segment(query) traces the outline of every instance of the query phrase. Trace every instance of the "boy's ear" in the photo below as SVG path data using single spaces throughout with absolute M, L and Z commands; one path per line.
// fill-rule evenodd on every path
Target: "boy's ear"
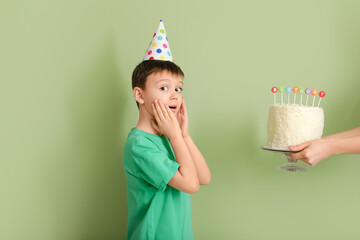
M 136 101 L 140 104 L 143 104 L 144 102 L 144 100 L 142 94 L 143 90 L 141 88 L 137 87 L 136 86 L 133 90 L 134 97 Z

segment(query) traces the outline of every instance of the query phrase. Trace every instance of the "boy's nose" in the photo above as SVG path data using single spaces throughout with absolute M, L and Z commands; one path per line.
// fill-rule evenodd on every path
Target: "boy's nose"
M 177 100 L 178 98 L 176 95 L 176 93 L 174 93 L 170 96 L 170 100 Z

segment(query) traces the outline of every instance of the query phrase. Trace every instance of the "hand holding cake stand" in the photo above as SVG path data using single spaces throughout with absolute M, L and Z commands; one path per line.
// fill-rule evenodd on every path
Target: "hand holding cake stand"
M 310 88 L 286 87 L 274 87 L 270 90 L 274 93 L 274 104 L 269 107 L 267 134 L 268 140 L 266 146 L 261 149 L 275 152 L 284 153 L 287 159 L 288 163 L 276 168 L 280 170 L 296 172 L 305 172 L 307 169 L 298 165 L 296 160 L 291 158 L 289 154 L 297 152 L 288 150 L 288 146 L 296 145 L 314 139 L 320 139 L 322 135 L 324 126 L 324 112 L 320 105 L 321 100 L 325 95 L 324 91 L 319 92 L 319 99 L 317 107 L 315 105 L 315 97 L 318 93 L 317 89 L 311 90 Z M 308 106 L 308 99 L 310 94 L 313 95 L 313 101 L 312 106 Z M 281 99 L 280 103 L 277 103 L 276 94 L 278 91 L 281 95 Z M 300 100 L 297 104 L 296 97 L 297 92 L 300 94 Z M 284 103 L 283 94 L 287 94 L 287 103 Z M 306 94 L 306 102 L 303 106 L 303 94 Z M 290 95 L 294 94 L 293 103 L 290 103 Z
M 286 171 L 297 172 L 304 172 L 308 170 L 304 167 L 298 165 L 297 162 L 299 160 L 293 159 L 287 154 L 292 153 L 296 153 L 300 151 L 281 150 L 264 147 L 260 147 L 264 150 L 271 151 L 279 153 L 284 153 L 287 159 L 288 163 L 284 165 L 278 166 L 277 169 Z

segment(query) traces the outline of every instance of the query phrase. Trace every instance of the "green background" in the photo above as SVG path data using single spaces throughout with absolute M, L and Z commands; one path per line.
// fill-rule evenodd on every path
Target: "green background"
M 325 112 L 325 135 L 356 127 L 360 121 L 360 67 L 360 28 L 359 1 L 290 0 L 220 1 L 56 1 L 2 1 L 0 9 L 0 67 L 0 240 L 112 240 L 125 238 L 127 215 L 125 179 L 122 164 L 122 150 L 128 131 L 137 124 L 137 109 L 133 99 L 130 80 L 133 68 L 141 61 L 160 19 L 164 21 L 174 60 L 186 72 L 184 93 L 189 113 L 190 133 L 205 157 L 212 172 L 212 182 L 192 196 L 193 220 L 195 239 L 217 240 L 222 239 L 360 239 L 360 233 L 358 228 L 360 193 L 358 189 L 360 161 L 357 155 L 334 156 L 303 173 L 289 173 L 276 170 L 276 166 L 285 163 L 284 155 L 263 151 L 259 148 L 266 144 L 266 127 L 268 106 L 273 103 L 272 86 L 294 86 L 316 88 L 327 93 L 321 104 Z

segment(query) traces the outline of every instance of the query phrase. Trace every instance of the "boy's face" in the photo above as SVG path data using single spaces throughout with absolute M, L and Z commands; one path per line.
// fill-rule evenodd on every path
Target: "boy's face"
M 182 101 L 182 90 L 183 84 L 182 77 L 173 74 L 165 70 L 165 71 L 154 73 L 148 76 L 145 87 L 145 90 L 141 89 L 142 95 L 143 103 L 140 103 L 140 107 L 143 107 L 152 117 L 153 115 L 152 104 L 155 100 L 159 100 L 164 104 L 168 106 L 175 115 L 175 117 L 180 108 Z

